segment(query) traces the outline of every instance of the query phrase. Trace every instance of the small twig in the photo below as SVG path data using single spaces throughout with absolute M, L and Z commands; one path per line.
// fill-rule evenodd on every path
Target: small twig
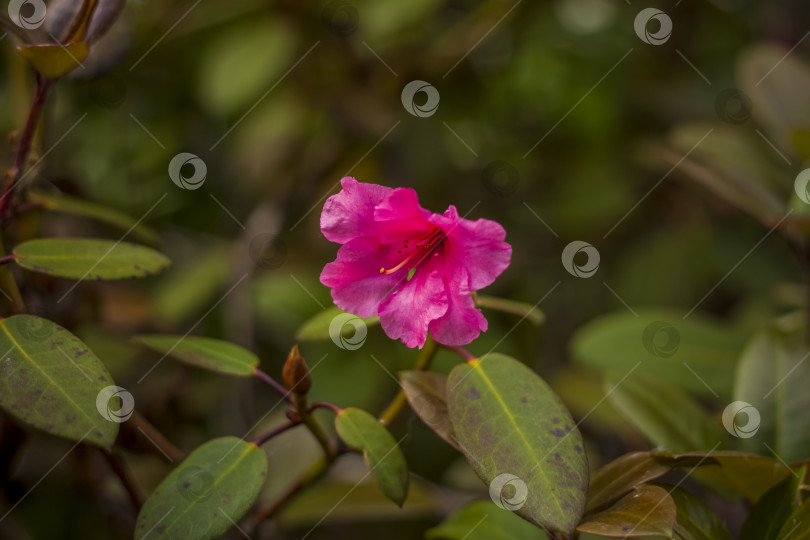
M 17 257 L 16 255 L 12 254 L 0 257 L 0 265 L 3 265 L 11 263 L 16 261 Z
M 267 384 L 275 390 L 285 399 L 294 405 L 294 401 L 291 392 L 286 390 L 281 384 L 276 381 L 266 373 L 262 371 L 255 367 L 253 371 L 255 377 L 261 380 Z
M 456 354 L 462 357 L 466 361 L 468 362 L 472 360 L 476 360 L 478 358 L 470 352 L 465 348 L 460 346 L 456 346 L 442 345 L 443 348 Z
M 6 181 L 0 196 L 0 216 L 4 216 L 9 206 L 15 188 L 22 174 L 39 121 L 48 92 L 52 84 L 51 80 L 37 73 L 36 78 L 36 87 L 35 92 L 25 125 L 20 137 L 13 165 L 6 173 Z
M 136 513 L 140 511 L 143 501 L 143 497 L 134 482 L 127 466 L 120 454 L 115 450 L 108 452 L 101 450 L 111 467 L 111 468 L 119 478 L 128 495 Z
M 255 441 L 252 443 L 256 446 L 260 446 L 280 434 L 303 423 L 303 420 L 299 419 L 295 419 L 297 420 L 292 420 L 287 423 L 277 427 L 273 429 L 267 433 L 261 436 Z
M 131 415 L 130 421 L 135 428 L 140 430 L 162 454 L 166 456 L 172 461 L 181 461 L 185 458 L 185 454 L 177 447 L 173 444 L 153 425 L 136 410 Z
M 438 350 L 438 346 L 432 336 L 428 335 L 427 339 L 413 367 L 414 370 L 419 371 L 427 370 L 432 362 Z M 404 390 L 400 390 L 388 406 L 380 416 L 380 422 L 384 425 L 389 425 L 398 415 L 407 403 L 407 397 L 404 392 Z

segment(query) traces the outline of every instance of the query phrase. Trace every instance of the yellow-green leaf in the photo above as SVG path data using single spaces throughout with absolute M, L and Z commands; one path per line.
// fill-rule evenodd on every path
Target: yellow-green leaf
M 660 487 L 651 485 L 641 485 L 625 496 L 613 505 L 605 510 L 585 518 L 577 527 L 576 531 L 614 538 L 628 538 L 647 537 L 672 538 L 676 519 L 676 505 L 668 492 Z
M 156 335 L 134 337 L 134 341 L 143 345 L 166 356 L 171 356 L 183 362 L 219 373 L 240 376 L 252 376 L 259 363 L 259 358 L 252 352 L 230 342 L 209 338 L 192 336 Z
M 561 534 L 570 535 L 583 514 L 588 480 L 588 467 L 580 433 L 566 408 L 543 380 L 526 366 L 514 359 L 500 354 L 488 354 L 482 358 L 454 368 L 447 380 L 449 413 L 457 441 L 474 470 L 489 487 L 491 497 L 503 508 L 507 508 L 535 524 Z
M 133 403 L 131 395 L 122 393 L 103 364 L 84 343 L 65 329 L 48 320 L 30 315 L 16 315 L 0 321 L 0 348 L 5 354 L 0 360 L 0 406 L 16 418 L 39 429 L 69 439 L 90 442 L 106 448 L 111 447 L 117 435 L 120 421 L 125 420 L 132 411 Z M 112 402 L 113 395 L 118 395 L 124 402 Z M 103 393 L 108 387 L 114 390 Z
M 342 409 L 335 419 L 335 426 L 338 434 L 343 442 L 350 446 L 363 452 L 366 461 L 383 492 L 398 505 L 402 506 L 407 496 L 409 479 L 406 461 L 396 441 L 384 426 L 374 417 L 361 409 L 353 408 Z
M 248 510 L 256 500 L 266 479 L 268 463 L 266 453 L 253 444 L 234 437 L 223 437 L 206 442 L 195 450 L 173 471 L 160 483 L 141 509 L 137 520 L 134 537 L 138 540 L 145 538 L 182 538 L 188 540 L 207 539 L 219 537 L 233 526 Z
M 158 273 L 170 265 L 169 258 L 150 248 L 129 243 L 94 239 L 48 238 L 27 241 L 15 247 L 13 251 L 18 265 L 29 270 L 59 277 L 81 280 L 115 280 L 146 277 Z

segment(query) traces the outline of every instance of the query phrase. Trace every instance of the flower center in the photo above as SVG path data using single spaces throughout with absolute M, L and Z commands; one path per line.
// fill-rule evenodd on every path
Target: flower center
M 434 228 L 430 233 L 416 240 L 413 251 L 409 254 L 398 264 L 392 268 L 388 269 L 383 267 L 379 270 L 381 274 L 391 274 L 403 268 L 413 259 L 418 255 L 422 254 L 422 256 L 416 263 L 415 267 L 424 260 L 439 246 L 447 235 L 439 228 Z M 405 240 L 403 249 L 409 249 L 409 240 Z M 398 253 L 402 253 L 402 250 L 398 250 Z

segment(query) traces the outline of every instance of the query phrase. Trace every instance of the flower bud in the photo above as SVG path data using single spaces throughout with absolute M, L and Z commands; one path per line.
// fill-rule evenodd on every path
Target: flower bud
M 297 345 L 295 345 L 290 352 L 283 368 L 282 377 L 285 387 L 296 394 L 301 395 L 307 394 L 311 386 L 311 377 L 307 366 L 303 357 L 300 353 Z

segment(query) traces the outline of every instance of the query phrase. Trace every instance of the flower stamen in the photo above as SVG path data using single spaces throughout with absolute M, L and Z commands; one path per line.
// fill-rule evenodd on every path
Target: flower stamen
M 415 243 L 415 247 L 429 250 L 428 251 L 423 258 L 423 259 L 433 251 L 441 242 L 446 236 L 444 232 L 439 228 L 436 228 L 427 235 L 421 238 Z M 383 267 L 379 269 L 381 274 L 391 274 L 401 269 L 418 254 L 421 252 L 418 250 L 414 250 L 402 261 L 394 267 L 389 269 Z M 404 246 L 407 250 L 408 247 L 408 240 L 405 239 Z M 401 253 L 400 249 L 397 253 Z

